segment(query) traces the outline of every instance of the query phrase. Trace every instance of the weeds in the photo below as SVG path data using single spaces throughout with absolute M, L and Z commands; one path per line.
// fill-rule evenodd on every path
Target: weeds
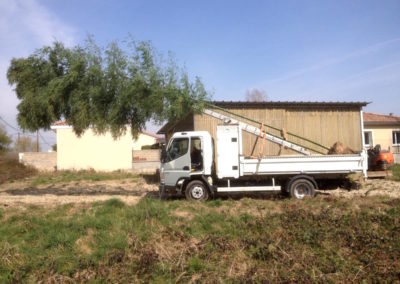
M 116 199 L 83 207 L 76 205 L 66 205 L 51 209 L 32 207 L 23 212 L 3 208 L 0 226 L 0 282 L 11 282 L 61 281 L 150 282 L 179 282 L 199 281 L 206 282 L 265 282 L 363 282 L 390 282 L 399 280 L 400 265 L 400 200 L 381 197 L 366 197 L 358 201 L 356 209 L 351 200 L 319 197 L 301 202 L 290 200 L 264 200 L 250 199 L 215 201 L 202 204 L 195 204 L 180 200 L 165 202 L 145 197 L 137 206 L 129 206 Z M 177 216 L 175 212 L 188 212 L 190 219 Z
M 397 181 L 400 181 L 400 164 L 395 164 L 392 169 L 393 175 L 393 177 L 392 178 Z
M 4 183 L 7 181 L 13 181 L 15 180 L 24 178 L 37 174 L 37 170 L 31 167 L 21 164 L 16 157 L 9 157 L 0 155 L 0 184 Z

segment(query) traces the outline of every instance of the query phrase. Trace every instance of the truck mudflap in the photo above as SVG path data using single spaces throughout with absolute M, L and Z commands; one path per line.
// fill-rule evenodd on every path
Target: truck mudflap
M 165 184 L 160 184 L 159 187 L 159 193 L 160 199 L 165 199 L 166 195 L 166 189 Z
M 176 188 L 172 186 L 167 186 L 163 183 L 159 185 L 159 193 L 160 199 L 165 199 L 168 195 L 172 193 L 176 194 Z

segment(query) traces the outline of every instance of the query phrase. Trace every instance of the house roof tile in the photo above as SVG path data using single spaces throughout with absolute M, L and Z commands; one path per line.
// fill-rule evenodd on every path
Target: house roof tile
M 364 112 L 363 115 L 364 124 L 367 125 L 400 125 L 400 116 L 380 114 L 376 113 Z

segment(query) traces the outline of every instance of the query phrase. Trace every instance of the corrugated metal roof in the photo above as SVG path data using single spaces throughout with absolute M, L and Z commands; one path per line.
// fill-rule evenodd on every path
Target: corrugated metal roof
M 323 101 L 267 101 L 261 102 L 239 101 L 213 101 L 212 104 L 221 107 L 245 108 L 264 107 L 279 107 L 277 106 L 294 108 L 309 107 L 356 107 L 360 108 L 365 106 L 369 104 L 369 102 L 350 102 L 340 101 L 336 102 L 332 101 L 327 102 Z

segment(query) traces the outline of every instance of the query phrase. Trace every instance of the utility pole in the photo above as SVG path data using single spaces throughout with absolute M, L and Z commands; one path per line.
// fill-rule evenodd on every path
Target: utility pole
M 38 129 L 37 131 L 36 140 L 37 144 L 36 147 L 37 145 L 36 149 L 37 147 L 37 152 L 39 152 L 39 142 Z

